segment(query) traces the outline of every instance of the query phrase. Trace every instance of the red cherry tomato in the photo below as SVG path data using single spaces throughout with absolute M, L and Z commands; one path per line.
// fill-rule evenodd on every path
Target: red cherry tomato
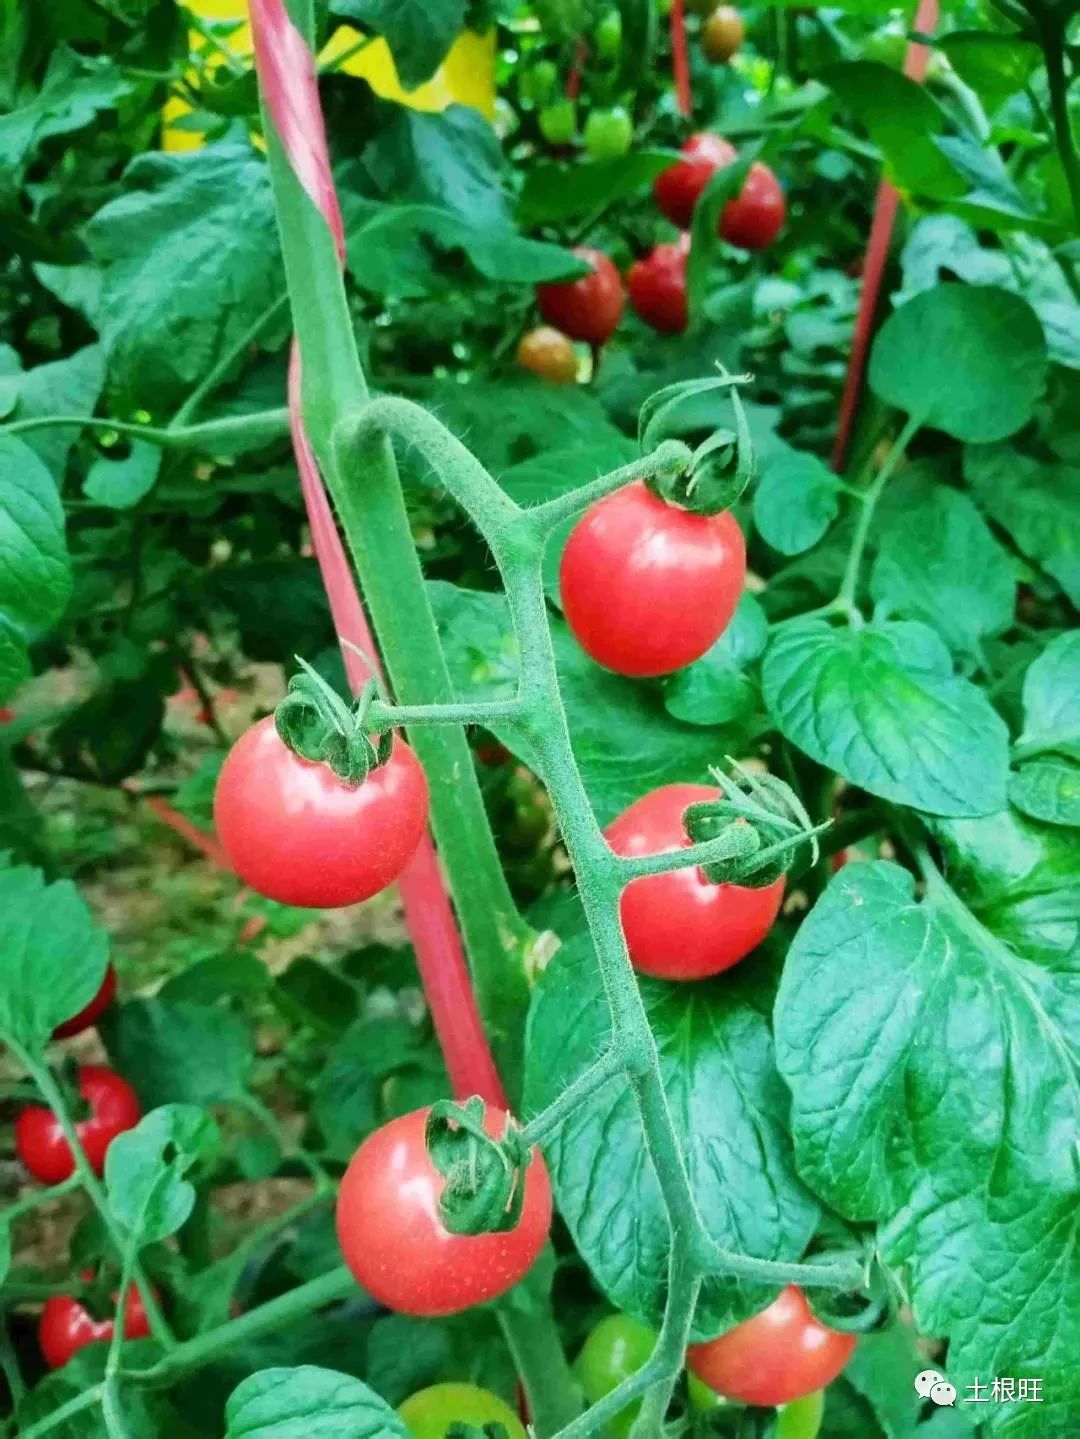
M 638 971 L 671 980 L 698 980 L 728 969 L 748 955 L 767 936 L 782 903 L 785 882 L 782 877 L 765 888 L 710 883 L 700 868 L 686 868 L 632 880 L 621 896 L 620 915 L 631 960 Z M 684 814 L 689 805 L 720 797 L 722 791 L 713 785 L 675 784 L 660 787 L 628 807 L 605 829 L 605 836 L 616 855 L 639 856 L 676 850 L 691 843 L 684 826 Z
M 118 1074 L 103 1066 L 85 1065 L 78 1069 L 78 1092 L 90 1107 L 91 1115 L 74 1123 L 76 1133 L 96 1174 L 102 1174 L 108 1146 L 116 1136 L 137 1124 L 142 1114 L 134 1090 Z M 16 1152 L 28 1171 L 42 1183 L 57 1184 L 74 1173 L 74 1159 L 68 1142 L 55 1115 L 48 1108 L 33 1106 L 24 1109 L 18 1116 L 15 1127 Z
M 688 318 L 686 286 L 686 268 L 689 236 L 675 243 L 658 245 L 646 256 L 634 264 L 628 273 L 627 284 L 631 304 L 639 316 L 654 329 L 662 333 L 681 333 L 686 329 Z
M 40 1348 L 48 1366 L 54 1369 L 64 1366 L 76 1352 L 90 1344 L 111 1341 L 116 1323 L 113 1318 L 96 1320 L 81 1302 L 69 1295 L 54 1295 L 47 1300 L 40 1316 L 38 1332 Z M 147 1338 L 151 1332 L 142 1297 L 135 1286 L 128 1288 L 124 1310 L 124 1334 L 126 1339 Z
M 786 214 L 786 206 L 782 189 L 773 172 L 764 164 L 755 162 L 750 168 L 740 194 L 725 206 L 721 216 L 720 233 L 728 243 L 749 250 L 759 250 L 772 244 L 782 229 Z
M 308 907 L 338 907 L 357 903 L 383 890 L 397 878 L 413 856 L 427 823 L 428 789 L 424 772 L 412 750 L 397 738 L 389 761 L 373 769 L 359 786 L 349 787 L 325 764 L 309 761 L 291 752 L 277 734 L 272 716 L 253 725 L 234 745 L 222 768 L 215 793 L 214 815 L 219 837 L 234 868 L 245 882 L 260 893 L 279 902 Z
M 620 674 L 636 677 L 661 676 L 686 666 L 706 652 L 728 625 L 736 608 L 745 577 L 745 546 L 739 526 L 729 512 L 709 516 L 697 515 L 663 501 L 638 480 L 593 504 L 574 527 L 563 553 L 560 570 L 560 590 L 565 617 L 578 642 L 597 663 Z
M 424 1140 L 427 1109 L 420 1109 L 389 1122 L 364 1141 L 356 1152 L 341 1183 L 336 1214 L 338 1238 L 345 1261 L 363 1289 L 394 1311 L 420 1316 L 447 1315 L 493 1299 L 515 1285 L 529 1270 L 546 1240 L 551 1223 L 552 1201 L 548 1172 L 539 1151 L 532 1158 L 526 1176 L 523 1212 L 514 1230 L 473 1236 L 452 1235 L 442 1224 L 437 1206 L 445 1180 L 429 1160 Z M 488 1105 L 484 1125 L 493 1136 L 502 1133 L 506 1115 Z
M 717 8 L 709 14 L 702 28 L 702 45 L 708 60 L 714 64 L 725 63 L 737 52 L 745 36 L 745 25 L 737 9 L 725 5 Z
M 825 1386 L 839 1375 L 855 1348 L 856 1336 L 829 1329 L 814 1316 L 801 1289 L 789 1285 L 770 1306 L 749 1320 L 712 1341 L 690 1347 L 687 1354 L 688 1367 L 713 1390 L 727 1397 L 761 1407 L 787 1404 Z
M 716 171 L 731 163 L 736 157 L 736 150 L 727 140 L 708 131 L 692 135 L 680 148 L 685 158 L 661 173 L 654 183 L 654 196 L 661 210 L 671 221 L 682 229 L 689 227 L 697 200 Z
M 588 247 L 576 247 L 572 253 L 591 263 L 594 272 L 574 281 L 541 285 L 537 289 L 538 304 L 544 320 L 572 338 L 595 345 L 602 345 L 615 330 L 623 309 L 622 283 L 617 269 L 608 256 L 602 252 Z
M 552 383 L 565 384 L 575 382 L 577 375 L 577 359 L 572 342 L 569 337 L 548 326 L 539 326 L 526 333 L 519 342 L 516 353 L 518 364 Z
M 91 1027 L 110 1005 L 114 999 L 117 981 L 114 967 L 109 964 L 98 992 L 87 1005 L 53 1031 L 53 1038 L 68 1038 Z

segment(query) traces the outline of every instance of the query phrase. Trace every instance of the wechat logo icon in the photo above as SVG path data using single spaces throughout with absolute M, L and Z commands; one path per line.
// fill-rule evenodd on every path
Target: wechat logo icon
M 914 1382 L 915 1390 L 921 1398 L 929 1398 L 934 1404 L 942 1407 L 955 1405 L 956 1390 L 938 1371 L 926 1370 L 917 1375 Z

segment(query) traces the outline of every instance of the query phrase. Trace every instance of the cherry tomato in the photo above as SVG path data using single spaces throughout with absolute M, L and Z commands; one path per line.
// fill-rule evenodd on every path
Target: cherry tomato
M 740 47 L 745 36 L 745 27 L 739 12 L 731 6 L 721 5 L 711 12 L 706 19 L 702 31 L 702 45 L 708 60 L 715 64 L 728 62 Z
M 701 1381 L 691 1370 L 687 1372 L 687 1390 L 690 1409 L 696 1414 L 706 1415 L 740 1406 L 718 1394 Z
M 87 1005 L 53 1031 L 53 1038 L 68 1038 L 90 1028 L 111 1004 L 115 995 L 117 982 L 115 970 L 111 962 L 107 967 L 103 981 L 97 993 Z
M 489 1423 L 501 1424 L 506 1433 L 506 1439 L 526 1439 L 526 1431 L 513 1409 L 494 1393 L 469 1383 L 441 1383 L 424 1389 L 410 1396 L 398 1409 L 398 1414 L 405 1423 L 413 1439 L 445 1439 L 447 1432 L 454 1423 L 470 1425 L 478 1429 Z
M 381 1303 L 399 1312 L 421 1316 L 447 1315 L 493 1299 L 515 1285 L 530 1268 L 547 1239 L 553 1202 L 547 1169 L 538 1151 L 527 1168 L 523 1212 L 514 1230 L 471 1236 L 450 1234 L 442 1224 L 437 1204 L 445 1181 L 429 1160 L 424 1140 L 427 1109 L 419 1109 L 389 1122 L 360 1144 L 341 1183 L 337 1205 L 337 1234 L 345 1261 L 362 1288 Z M 501 1133 L 506 1122 L 503 1112 L 488 1105 L 484 1125 L 493 1136 Z
M 97 1321 L 80 1301 L 69 1295 L 54 1295 L 47 1300 L 40 1316 L 38 1332 L 40 1348 L 48 1366 L 54 1369 L 64 1366 L 76 1352 L 90 1344 L 111 1341 L 115 1327 L 114 1317 Z M 135 1286 L 129 1286 L 125 1302 L 124 1334 L 126 1339 L 147 1338 L 151 1332 L 142 1297 Z
M 597 23 L 594 33 L 594 42 L 597 55 L 603 60 L 611 61 L 617 58 L 622 48 L 623 32 L 622 16 L 618 9 L 613 8 L 606 11 Z
M 603 252 L 587 247 L 576 247 L 572 252 L 592 265 L 592 273 L 573 281 L 538 286 L 537 296 L 541 314 L 546 321 L 574 339 L 597 345 L 603 344 L 615 330 L 623 310 L 623 295 L 621 279 L 613 262 Z
M 560 563 L 560 588 L 565 617 L 578 642 L 597 663 L 626 676 L 643 677 L 665 675 L 685 666 L 704 654 L 722 633 L 734 615 L 745 576 L 745 546 L 740 529 L 729 512 L 708 516 L 693 514 L 658 498 L 639 480 L 593 504 L 573 528 Z
M 107 1148 L 116 1136 L 137 1124 L 142 1114 L 134 1090 L 117 1073 L 103 1066 L 85 1065 L 78 1069 L 78 1089 L 91 1111 L 88 1117 L 75 1121 L 75 1131 L 95 1173 L 102 1174 Z M 47 1107 L 31 1106 L 21 1111 L 15 1125 L 16 1152 L 32 1176 L 44 1184 L 56 1184 L 69 1177 L 75 1169 L 72 1151 L 56 1116 Z
M 590 1333 L 575 1363 L 589 1404 L 596 1403 L 642 1367 L 648 1361 L 658 1337 L 652 1329 L 628 1316 L 616 1314 L 607 1317 Z M 619 1415 L 605 1424 L 603 1433 L 610 1439 L 627 1439 L 640 1408 L 640 1401 L 629 1406 Z
M 627 110 L 620 105 L 606 110 L 593 110 L 588 117 L 584 132 L 584 141 L 589 154 L 596 159 L 615 158 L 626 154 L 630 149 L 633 138 L 633 122 Z
M 650 326 L 661 333 L 681 333 L 686 329 L 688 318 L 686 271 L 689 237 L 684 235 L 678 242 L 658 245 L 647 255 L 632 266 L 627 277 L 627 286 L 631 305 L 639 316 Z
M 770 1306 L 749 1320 L 712 1341 L 692 1346 L 687 1353 L 688 1366 L 711 1388 L 724 1395 L 756 1406 L 785 1406 L 826 1386 L 840 1374 L 855 1348 L 856 1336 L 828 1329 L 813 1314 L 801 1289 L 789 1285 Z
M 736 157 L 736 150 L 728 141 L 710 132 L 703 132 L 691 136 L 680 149 L 685 158 L 662 172 L 654 183 L 654 196 L 661 210 L 671 221 L 682 229 L 689 227 L 697 200 L 716 171 L 731 163 Z
M 800 1398 L 781 1406 L 777 1413 L 776 1439 L 817 1439 L 823 1421 L 825 1398 L 823 1389 L 818 1389 Z
M 751 166 L 740 194 L 725 206 L 721 216 L 720 233 L 727 242 L 747 250 L 755 251 L 771 245 L 782 229 L 786 214 L 786 206 L 782 189 L 773 172 L 764 164 L 756 162 Z
M 576 108 L 572 100 L 561 99 L 544 106 L 538 114 L 538 124 L 542 137 L 551 145 L 565 145 L 570 143 L 575 136 L 577 127 Z
M 521 71 L 519 82 L 522 98 L 536 105 L 545 104 L 554 92 L 558 79 L 558 70 L 553 61 L 541 60 Z
M 560 331 L 549 326 L 539 326 L 526 333 L 517 346 L 517 363 L 549 382 L 561 384 L 574 383 L 577 377 L 577 360 L 572 341 Z
M 277 734 L 272 716 L 247 729 L 228 754 L 218 780 L 214 802 L 214 820 L 228 858 L 242 879 L 261 894 L 280 902 L 305 907 L 339 907 L 360 902 L 383 890 L 399 876 L 415 852 L 427 823 L 428 789 L 424 771 L 409 746 L 396 738 L 389 761 L 371 770 L 361 785 L 349 787 L 325 764 L 310 761 L 291 752 Z
M 620 908 L 622 925 L 632 963 L 641 972 L 672 980 L 698 980 L 723 971 L 738 963 L 766 937 L 780 908 L 786 883 L 782 877 L 763 889 L 711 883 L 697 866 L 634 879 L 623 892 Z M 673 784 L 660 787 L 628 807 L 604 831 L 613 852 L 632 857 L 675 850 L 691 843 L 684 826 L 684 812 L 692 804 L 720 797 L 722 791 L 713 785 Z

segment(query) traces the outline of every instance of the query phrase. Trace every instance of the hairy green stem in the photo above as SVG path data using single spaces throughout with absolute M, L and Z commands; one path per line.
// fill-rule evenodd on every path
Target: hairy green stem
M 611 1078 L 623 1071 L 624 1063 L 618 1052 L 613 1048 L 608 1050 L 563 1091 L 560 1096 L 525 1125 L 522 1132 L 523 1142 L 530 1147 L 540 1144 L 562 1125 L 572 1112 L 588 1099 Z
M 287 408 L 277 408 L 249 415 L 224 418 L 193 425 L 172 425 L 165 428 L 141 425 L 94 416 L 52 415 L 17 420 L 0 427 L 0 435 L 16 435 L 57 427 L 75 427 L 115 433 L 136 440 L 141 440 L 167 450 L 202 449 L 212 454 L 218 448 L 228 448 L 240 441 L 250 448 L 256 448 L 287 436 L 290 431 Z
M 864 495 L 864 501 L 859 511 L 854 534 L 839 594 L 831 606 L 825 607 L 854 611 L 862 564 L 877 505 L 888 481 L 922 423 L 921 417 L 911 416 L 907 420 L 881 468 Z

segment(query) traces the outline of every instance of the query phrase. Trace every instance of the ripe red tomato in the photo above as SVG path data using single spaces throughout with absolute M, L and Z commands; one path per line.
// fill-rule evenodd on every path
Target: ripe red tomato
M 90 1344 L 111 1341 L 115 1327 L 115 1318 L 96 1320 L 81 1302 L 69 1295 L 54 1295 L 47 1300 L 40 1316 L 38 1332 L 40 1348 L 48 1366 L 54 1369 L 62 1367 L 81 1349 Z M 124 1309 L 124 1334 L 126 1339 L 148 1338 L 151 1332 L 142 1297 L 135 1286 L 129 1286 Z
M 660 333 L 681 333 L 686 329 L 688 318 L 686 286 L 686 271 L 689 237 L 684 235 L 678 242 L 658 245 L 646 256 L 634 264 L 628 273 L 627 284 L 631 303 L 638 316 Z
M 709 132 L 701 132 L 690 137 L 680 149 L 685 158 L 662 172 L 654 182 L 654 196 L 661 210 L 671 221 L 682 229 L 689 227 L 697 200 L 716 171 L 731 163 L 736 157 L 736 150 L 726 139 Z
M 789 1285 L 770 1306 L 749 1320 L 712 1341 L 690 1347 L 686 1363 L 713 1391 L 752 1405 L 773 1406 L 787 1404 L 825 1386 L 839 1375 L 855 1348 L 856 1336 L 829 1329 L 814 1316 L 801 1289 Z
M 516 353 L 518 364 L 550 382 L 562 384 L 573 383 L 577 377 L 577 359 L 572 342 L 569 337 L 549 326 L 539 326 L 526 333 L 519 342 Z
M 786 883 L 782 877 L 763 889 L 711 883 L 697 866 L 634 879 L 623 892 L 619 911 L 632 964 L 641 972 L 671 980 L 698 980 L 723 971 L 738 963 L 766 937 L 779 911 Z M 684 826 L 684 812 L 692 804 L 720 797 L 722 791 L 713 785 L 673 784 L 660 787 L 628 807 L 605 829 L 605 836 L 616 855 L 639 856 L 677 850 L 691 843 Z
M 541 314 L 548 323 L 574 339 L 596 345 L 605 343 L 617 326 L 623 307 L 622 283 L 617 269 L 608 256 L 602 252 L 588 247 L 576 247 L 572 253 L 592 264 L 592 273 L 574 281 L 537 286 L 537 297 Z
M 620 674 L 636 677 L 660 676 L 686 666 L 706 652 L 728 625 L 736 608 L 745 577 L 745 545 L 739 526 L 729 512 L 708 516 L 693 514 L 655 496 L 638 480 L 593 504 L 575 525 L 563 553 L 560 570 L 560 590 L 565 617 L 578 642 L 597 663 Z
M 213 811 L 218 834 L 231 863 L 244 881 L 260 893 L 279 902 L 308 907 L 341 907 L 362 901 L 388 887 L 409 863 L 426 828 L 429 791 L 424 773 L 411 748 L 396 738 L 389 761 L 373 769 L 359 786 L 349 787 L 325 764 L 309 761 L 291 752 L 278 735 L 271 716 L 249 728 L 231 749 L 218 778 Z
M 550 1182 L 542 1156 L 536 1151 L 527 1170 L 522 1214 L 514 1230 L 471 1236 L 451 1234 L 442 1223 L 437 1206 L 445 1181 L 428 1157 L 424 1139 L 427 1109 L 419 1109 L 389 1122 L 362 1143 L 350 1162 L 339 1191 L 336 1216 L 338 1237 L 345 1262 L 363 1289 L 394 1311 L 421 1316 L 436 1316 L 458 1312 L 501 1295 L 525 1276 L 545 1242 L 550 1228 L 552 1205 Z M 505 1114 L 488 1105 L 484 1125 L 492 1136 L 503 1133 Z
M 723 5 L 712 11 L 705 21 L 702 31 L 702 43 L 707 59 L 715 64 L 728 62 L 739 48 L 745 36 L 745 26 L 739 13 L 734 7 Z
M 720 233 L 728 243 L 749 250 L 759 250 L 772 244 L 782 229 L 786 214 L 786 206 L 782 189 L 771 168 L 756 161 L 750 168 L 740 194 L 725 206 L 721 216 Z
M 134 1090 L 117 1073 L 103 1066 L 85 1065 L 78 1069 L 78 1091 L 90 1108 L 90 1116 L 75 1122 L 76 1133 L 96 1174 L 102 1174 L 108 1146 L 116 1136 L 137 1124 L 142 1114 Z M 32 1176 L 45 1184 L 57 1184 L 74 1173 L 74 1159 L 68 1142 L 55 1115 L 47 1107 L 33 1106 L 21 1110 L 15 1125 L 16 1152 Z
M 53 1038 L 66 1038 L 77 1034 L 92 1026 L 112 1002 L 116 991 L 116 974 L 113 965 L 109 964 L 98 992 L 87 1005 L 53 1031 Z

